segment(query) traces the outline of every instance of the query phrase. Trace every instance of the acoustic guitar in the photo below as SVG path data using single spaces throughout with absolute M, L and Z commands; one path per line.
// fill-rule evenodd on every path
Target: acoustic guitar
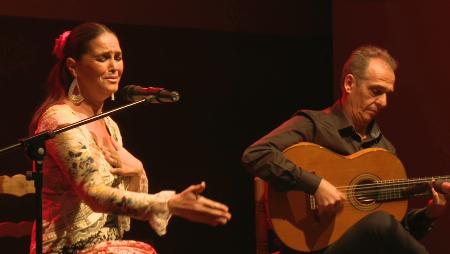
M 308 252 L 320 250 L 331 244 L 341 237 L 349 228 L 365 216 L 375 211 L 385 211 L 391 213 L 398 221 L 403 218 L 407 210 L 407 199 L 420 196 L 431 196 L 429 184 L 433 179 L 450 180 L 450 176 L 446 176 L 406 179 L 406 173 L 400 160 L 393 154 L 381 148 L 371 148 L 363 150 L 348 156 L 341 156 L 323 147 L 310 143 L 302 142 L 286 149 L 283 154 L 299 167 L 322 177 L 330 182 L 346 195 L 347 200 L 343 203 L 342 208 L 338 212 L 330 214 L 322 214 L 318 217 L 314 196 L 298 191 L 280 192 L 268 185 L 267 196 L 268 215 L 272 224 L 274 232 L 285 245 L 297 251 Z

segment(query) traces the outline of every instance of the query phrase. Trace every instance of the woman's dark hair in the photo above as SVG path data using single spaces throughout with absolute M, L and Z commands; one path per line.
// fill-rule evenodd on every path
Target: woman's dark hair
M 31 121 L 29 128 L 29 133 L 32 134 L 34 133 L 41 115 L 51 106 L 56 104 L 66 97 L 68 89 L 73 78 L 66 66 L 66 59 L 70 57 L 76 60 L 79 60 L 81 56 L 87 52 L 89 48 L 89 43 L 103 33 L 107 32 L 115 34 L 111 29 L 102 24 L 91 22 L 83 23 L 75 27 L 70 33 L 65 41 L 61 43 L 60 39 L 56 39 L 55 47 L 53 52 L 57 59 L 57 61 L 53 66 L 47 80 L 47 94 L 46 98 L 36 111 Z

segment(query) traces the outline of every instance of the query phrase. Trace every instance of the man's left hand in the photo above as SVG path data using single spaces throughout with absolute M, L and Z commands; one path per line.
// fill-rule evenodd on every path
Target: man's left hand
M 449 196 L 450 190 L 450 183 L 448 182 L 443 182 L 440 187 L 440 191 L 441 191 L 447 194 L 438 193 L 433 186 L 434 186 L 434 181 L 431 185 L 432 198 L 428 204 L 425 213 L 427 217 L 432 218 L 437 218 L 444 214 L 446 209 L 447 209 L 448 204 L 447 203 L 447 197 Z

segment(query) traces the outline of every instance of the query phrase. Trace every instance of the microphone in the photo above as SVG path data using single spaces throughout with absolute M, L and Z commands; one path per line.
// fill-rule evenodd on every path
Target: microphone
M 135 102 L 144 99 L 150 103 L 173 103 L 179 101 L 180 97 L 179 93 L 175 91 L 169 91 L 163 88 L 155 87 L 143 87 L 136 85 L 126 85 L 122 90 L 122 94 L 124 99 L 128 101 Z
M 450 182 L 447 181 L 442 179 L 436 179 L 433 186 L 436 191 L 441 193 L 444 194 L 450 194 Z

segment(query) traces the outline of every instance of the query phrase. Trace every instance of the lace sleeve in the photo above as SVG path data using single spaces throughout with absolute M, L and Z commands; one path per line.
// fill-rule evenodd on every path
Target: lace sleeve
M 152 226 L 158 234 L 164 234 L 166 226 L 171 215 L 168 206 L 168 200 L 176 193 L 172 191 L 165 191 L 155 194 L 140 193 L 117 189 L 112 187 L 112 174 L 107 170 L 100 167 L 100 163 L 101 157 L 92 144 L 94 142 L 87 128 L 83 127 L 79 127 L 57 135 L 58 136 L 46 142 L 47 152 L 48 156 L 52 157 L 60 169 L 67 178 L 73 188 L 83 201 L 87 203 L 94 211 L 98 212 L 111 213 L 130 216 L 138 219 L 150 221 Z M 47 110 L 41 118 L 38 131 L 45 129 L 53 129 L 59 126 L 65 125 L 79 120 L 75 114 L 69 110 L 64 110 L 60 107 L 53 107 Z

